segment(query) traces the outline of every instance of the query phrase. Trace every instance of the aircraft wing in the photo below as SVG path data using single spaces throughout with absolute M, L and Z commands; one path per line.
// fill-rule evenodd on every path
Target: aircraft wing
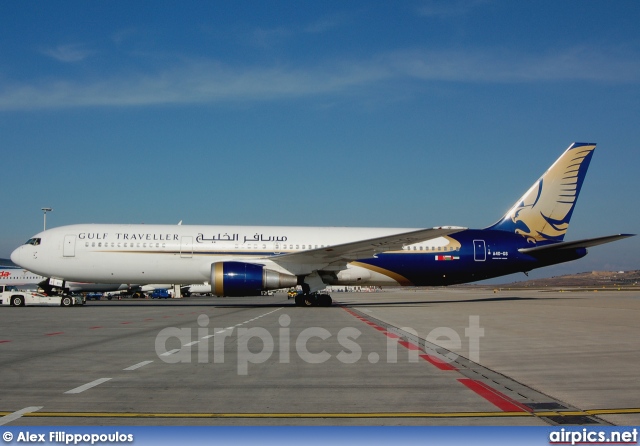
M 527 254 L 544 253 L 550 252 L 556 250 L 574 249 L 591 247 L 615 241 L 629 237 L 635 236 L 635 234 L 616 234 L 618 235 L 613 235 L 568 242 L 556 243 L 528 248 L 522 248 L 517 251 Z
M 458 232 L 467 229 L 462 227 L 443 226 L 401 233 L 321 248 L 298 252 L 284 254 L 268 258 L 276 263 L 323 264 L 329 264 L 339 260 L 349 262 L 358 259 L 371 257 L 383 252 L 401 249 L 405 245 L 412 244 Z

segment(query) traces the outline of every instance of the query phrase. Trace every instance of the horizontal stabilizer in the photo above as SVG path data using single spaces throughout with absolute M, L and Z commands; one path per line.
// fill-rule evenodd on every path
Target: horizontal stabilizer
M 615 241 L 634 236 L 636 234 L 618 234 L 616 235 L 606 236 L 575 241 L 569 242 L 563 242 L 527 248 L 519 249 L 519 252 L 527 254 L 532 254 L 544 252 L 547 253 L 556 250 L 560 250 L 584 248 L 595 246 Z

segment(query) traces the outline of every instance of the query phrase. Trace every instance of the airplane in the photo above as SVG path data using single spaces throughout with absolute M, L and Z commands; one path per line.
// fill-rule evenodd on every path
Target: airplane
M 12 263 L 4 262 L 0 268 L 0 285 L 19 286 L 23 290 L 37 290 L 39 283 L 47 279 L 47 278 L 36 274 L 24 269 Z
M 47 288 L 48 277 L 42 276 L 27 270 L 11 262 L 2 261 L 0 267 L 0 285 L 18 286 L 22 290 L 36 290 L 39 288 Z M 101 283 L 67 282 L 66 289 L 71 292 L 101 292 L 130 290 L 132 286 L 125 284 Z M 133 288 L 137 290 L 139 286 L 133 284 Z M 51 289 L 46 293 L 51 294 Z
M 556 161 L 496 223 L 483 229 L 472 229 L 456 226 L 441 226 L 423 229 L 399 228 L 352 228 L 328 227 L 168 225 L 80 224 L 53 228 L 36 234 L 11 254 L 13 262 L 58 282 L 65 280 L 95 282 L 208 284 L 216 296 L 258 296 L 264 291 L 301 285 L 303 292 L 295 299 L 298 306 L 330 306 L 331 296 L 319 292 L 329 285 L 421 286 L 441 286 L 472 282 L 575 260 L 585 256 L 589 247 L 630 237 L 635 234 L 620 234 L 566 242 L 564 238 L 596 145 L 591 143 L 573 143 Z
M 48 283 L 49 278 L 39 275 L 20 267 L 10 260 L 0 258 L 0 285 L 17 286 L 21 290 L 33 290 L 44 289 L 47 294 L 52 294 L 55 287 L 50 287 Z M 97 283 L 71 282 L 66 282 L 66 290 L 72 292 L 107 292 L 126 291 L 134 297 L 143 297 L 145 293 L 151 292 L 157 289 L 166 289 L 173 288 L 173 284 L 149 284 L 145 285 L 129 284 Z M 182 295 L 187 296 L 193 293 L 210 293 L 212 288 L 208 285 L 198 284 L 180 286 Z

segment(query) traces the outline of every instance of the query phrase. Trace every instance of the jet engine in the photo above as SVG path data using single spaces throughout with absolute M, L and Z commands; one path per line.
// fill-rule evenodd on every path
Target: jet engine
M 210 281 L 211 285 L 212 293 L 217 296 L 255 296 L 260 295 L 262 291 L 291 287 L 295 287 L 298 281 L 295 275 L 284 274 L 273 270 L 268 269 L 263 265 L 240 262 L 230 261 L 228 262 L 218 262 L 211 265 Z

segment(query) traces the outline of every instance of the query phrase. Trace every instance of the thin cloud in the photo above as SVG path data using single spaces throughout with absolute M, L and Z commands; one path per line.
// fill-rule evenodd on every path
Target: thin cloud
M 296 37 L 302 34 L 322 34 L 341 26 L 347 22 L 347 17 L 343 14 L 335 14 L 326 16 L 305 26 L 299 27 L 282 27 L 266 29 L 264 28 L 256 28 L 251 33 L 251 40 L 252 44 L 263 47 L 270 47 Z
M 42 50 L 43 54 L 61 62 L 78 62 L 84 60 L 94 52 L 87 49 L 81 44 L 68 44 L 66 45 L 59 45 L 54 48 L 46 48 Z
M 125 42 L 137 34 L 138 34 L 138 30 L 135 28 L 128 28 L 124 29 L 120 29 L 112 34 L 111 39 L 115 44 L 119 45 Z
M 270 29 L 258 28 L 254 29 L 251 35 L 252 37 L 251 42 L 255 45 L 261 47 L 270 47 L 281 42 L 286 39 L 294 33 L 286 28 L 281 27 L 279 28 L 274 28 Z
M 235 69 L 215 63 L 200 62 L 152 75 L 141 75 L 132 77 L 107 79 L 84 83 L 68 81 L 27 85 L 8 85 L 0 94 L 0 109 L 34 109 L 97 106 L 138 106 L 164 104 L 213 103 L 227 101 L 258 101 L 304 97 L 343 91 L 350 86 L 369 84 L 385 76 L 368 71 L 346 69 L 339 73 L 293 70 L 283 68 Z
M 547 82 L 564 81 L 625 82 L 638 82 L 640 78 L 640 63 L 637 57 L 623 51 L 601 50 L 590 47 L 575 47 L 545 54 L 522 54 L 506 50 L 498 51 L 473 51 L 463 50 L 441 51 L 401 51 L 385 56 L 386 61 L 400 74 L 424 80 L 436 80 L 458 82 L 510 83 Z
M 640 60 L 625 53 L 614 55 L 614 51 L 595 51 L 591 48 L 575 48 L 546 55 L 520 55 L 507 52 L 467 51 L 401 51 L 383 54 L 367 60 L 353 61 L 319 61 L 318 65 L 303 68 L 287 66 L 265 67 L 235 67 L 212 61 L 193 61 L 150 73 L 146 72 L 132 75 L 89 80 L 65 80 L 36 82 L 29 84 L 16 82 L 0 86 L 0 110 L 19 110 L 79 107 L 136 106 L 282 100 L 301 98 L 351 94 L 383 94 L 385 86 L 411 81 L 430 82 L 476 83 L 528 83 L 578 81 L 620 83 L 637 83 L 640 78 Z

